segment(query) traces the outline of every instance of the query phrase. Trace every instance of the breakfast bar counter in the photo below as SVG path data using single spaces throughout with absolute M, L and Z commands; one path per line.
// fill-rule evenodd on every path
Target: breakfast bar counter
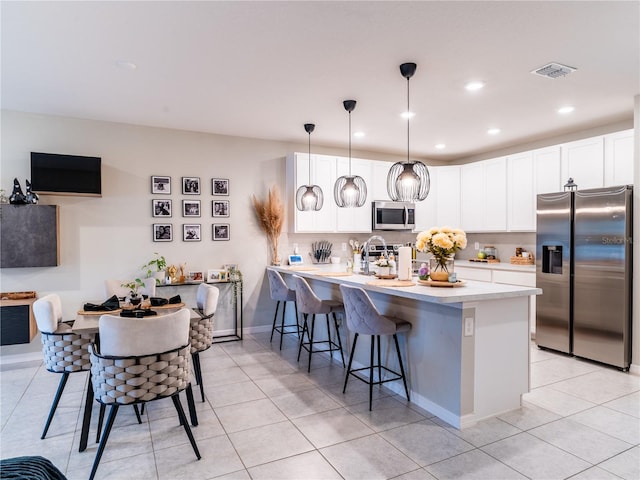
M 267 267 L 281 272 L 288 284 L 293 285 L 290 275 L 295 274 L 305 277 L 320 298 L 341 299 L 339 284 L 360 286 L 367 291 L 381 313 L 399 317 L 411 322 L 412 328 L 405 338 L 399 337 L 407 348 L 402 348 L 408 372 L 411 401 L 457 428 L 469 427 L 479 420 L 521 407 L 521 395 L 529 391 L 529 321 L 529 304 L 542 291 L 537 288 L 463 280 L 462 286 L 447 288 L 419 284 L 415 276 L 411 286 L 388 286 L 391 282 L 356 273 L 346 274 L 344 265 L 310 265 L 289 267 Z M 403 396 L 402 383 L 392 382 L 385 385 Z M 348 332 L 346 325 L 341 328 L 345 349 L 352 343 L 344 337 Z M 362 359 L 361 365 L 367 361 L 356 352 L 354 364 Z M 393 353 L 388 362 L 397 362 Z

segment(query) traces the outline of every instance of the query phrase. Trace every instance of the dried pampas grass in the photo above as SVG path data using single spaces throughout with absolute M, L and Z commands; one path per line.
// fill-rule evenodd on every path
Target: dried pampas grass
M 267 199 L 263 201 L 258 199 L 254 194 L 252 197 L 253 205 L 260 227 L 267 237 L 272 249 L 272 264 L 279 264 L 280 260 L 278 250 L 278 243 L 280 234 L 281 234 L 284 222 L 284 206 L 277 186 L 274 186 L 269 190 Z

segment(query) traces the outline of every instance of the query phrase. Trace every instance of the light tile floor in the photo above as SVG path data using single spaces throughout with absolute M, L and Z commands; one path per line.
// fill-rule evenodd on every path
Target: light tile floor
M 581 360 L 531 348 L 531 392 L 525 396 L 522 408 L 459 431 L 386 389 L 376 389 L 373 412 L 368 411 L 366 384 L 351 380 L 347 394 L 341 394 L 344 371 L 340 363 L 315 355 L 310 375 L 306 371 L 306 360 L 298 365 L 295 339 L 287 335 L 282 352 L 266 333 L 247 336 L 244 341 L 215 345 L 201 356 L 207 402 L 197 402 L 200 425 L 193 429 L 203 458 L 197 462 L 183 430 L 179 426 L 170 400 L 149 403 L 142 425 L 137 424 L 131 408 L 121 409 L 98 471 L 98 479 L 392 479 L 414 480 L 435 479 L 640 479 L 640 377 Z M 87 479 L 97 446 L 92 440 L 86 452 L 78 453 L 82 398 L 87 374 L 72 375 L 46 440 L 39 439 L 59 377 L 38 365 L 1 371 L 0 456 L 42 455 L 48 458 L 72 480 Z M 96 403 L 91 434 L 95 435 Z

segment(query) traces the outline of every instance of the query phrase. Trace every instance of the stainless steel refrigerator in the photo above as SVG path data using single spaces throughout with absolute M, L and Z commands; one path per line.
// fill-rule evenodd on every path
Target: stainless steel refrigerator
M 632 262 L 632 185 L 606 188 L 537 195 L 537 248 L 536 269 L 537 287 L 544 291 L 536 299 L 536 343 L 540 346 L 615 366 L 624 370 L 629 369 L 631 357 Z

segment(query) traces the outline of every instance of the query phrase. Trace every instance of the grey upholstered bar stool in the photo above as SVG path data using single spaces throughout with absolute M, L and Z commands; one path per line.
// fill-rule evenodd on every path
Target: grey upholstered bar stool
M 333 351 L 340 351 L 343 366 L 345 366 L 344 358 L 339 328 L 336 317 L 336 313 L 340 313 L 344 314 L 344 306 L 342 302 L 333 300 L 322 300 L 317 297 L 304 278 L 294 274 L 296 296 L 296 300 L 299 310 L 303 315 L 304 320 L 302 334 L 300 339 L 298 355 L 298 362 L 303 348 L 309 352 L 308 372 L 310 372 L 312 353 L 328 352 L 331 356 Z M 324 314 L 326 318 L 327 336 L 327 340 L 314 340 L 315 322 L 315 316 L 318 314 Z M 330 328 L 329 315 L 333 316 L 334 325 L 338 343 L 331 340 L 331 332 Z M 325 345 L 326 348 L 314 348 L 314 345 Z M 308 315 L 311 315 L 311 326 L 308 325 Z M 306 331 L 308 342 L 303 340 Z
M 410 400 L 401 354 L 397 337 L 397 333 L 410 331 L 411 323 L 401 319 L 380 314 L 368 295 L 362 288 L 344 285 L 340 285 L 346 312 L 346 321 L 348 329 L 354 332 L 354 338 L 347 369 L 343 390 L 345 394 L 350 374 L 369 385 L 369 410 L 372 410 L 372 402 L 373 386 L 388 382 L 402 379 L 407 400 Z M 392 335 L 394 340 L 399 363 L 400 373 L 392 370 L 382 365 L 380 349 L 380 335 Z M 352 363 L 357 341 L 360 334 L 371 335 L 370 362 L 368 367 L 352 369 Z M 356 373 L 367 369 L 370 373 L 368 378 L 362 377 Z M 374 346 L 377 342 L 377 364 L 374 363 Z M 382 372 L 392 374 L 392 377 L 383 379 Z M 377 371 L 377 380 L 374 379 Z
M 272 341 L 274 332 L 280 333 L 280 350 L 282 350 L 283 335 L 288 334 L 297 333 L 299 337 L 301 332 L 298 320 L 298 313 L 296 301 L 296 294 L 295 290 L 289 288 L 279 272 L 272 270 L 267 270 L 269 282 L 271 299 L 277 301 L 273 322 L 270 341 Z M 285 318 L 287 302 L 294 302 L 296 323 L 285 324 Z M 276 326 L 278 311 L 281 301 L 283 304 L 280 326 Z

